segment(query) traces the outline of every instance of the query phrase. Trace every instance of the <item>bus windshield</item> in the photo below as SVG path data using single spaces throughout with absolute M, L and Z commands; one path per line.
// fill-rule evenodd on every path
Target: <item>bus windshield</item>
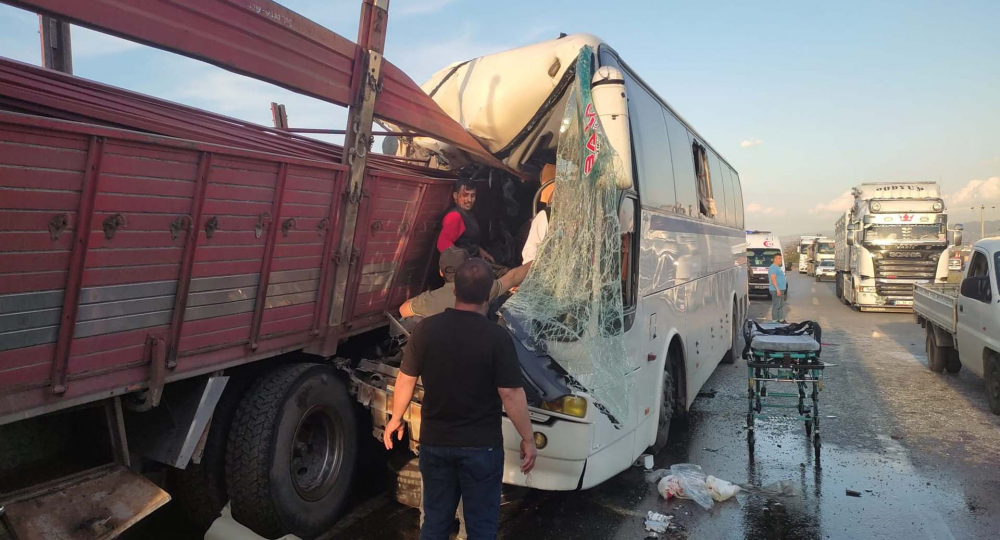
M 835 253 L 835 245 L 831 243 L 825 243 L 821 244 L 818 244 L 818 253 L 823 254 L 831 254 Z
M 759 267 L 773 265 L 773 257 L 781 253 L 779 249 L 764 249 L 748 249 L 747 253 L 749 265 Z

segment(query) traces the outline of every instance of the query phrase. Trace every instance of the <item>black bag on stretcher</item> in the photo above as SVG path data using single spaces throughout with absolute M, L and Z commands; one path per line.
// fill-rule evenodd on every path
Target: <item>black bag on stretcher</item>
M 749 319 L 743 328 L 744 346 L 742 357 L 749 361 L 791 361 L 795 363 L 808 363 L 819 362 L 822 348 L 822 331 L 820 325 L 813 321 L 805 321 L 797 323 L 759 323 Z

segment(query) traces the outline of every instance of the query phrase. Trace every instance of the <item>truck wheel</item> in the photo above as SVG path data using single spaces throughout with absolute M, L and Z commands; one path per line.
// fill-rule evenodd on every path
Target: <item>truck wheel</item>
M 206 531 L 220 514 L 225 504 L 229 501 L 225 480 L 225 469 L 226 449 L 230 427 L 244 393 L 252 381 L 251 377 L 232 377 L 227 384 L 224 392 L 213 413 L 200 464 L 190 463 L 186 469 L 171 469 L 168 481 L 170 491 L 195 526 Z
M 737 338 L 739 330 L 739 326 L 737 320 L 737 315 L 738 311 L 736 303 L 734 302 L 732 311 L 731 320 L 732 329 L 731 340 L 731 347 L 724 355 L 721 361 L 724 364 L 734 364 L 736 359 L 736 353 L 738 342 Z
M 942 348 L 937 346 L 936 338 L 932 326 L 928 326 L 926 333 L 926 349 L 928 368 L 935 373 L 940 373 L 945 369 L 947 351 Z
M 356 422 L 347 387 L 337 377 L 333 368 L 317 364 L 296 364 L 278 368 L 262 376 L 241 401 L 230 430 L 226 459 L 226 478 L 234 518 L 260 535 L 271 538 L 290 533 L 305 538 L 312 538 L 328 530 L 336 521 L 345 505 L 357 458 L 357 437 Z
M 958 374 L 962 367 L 958 351 L 950 347 L 946 352 L 946 359 L 945 368 L 949 374 Z
M 672 373 L 672 363 L 673 357 L 667 359 L 668 361 L 663 376 L 660 410 L 659 411 L 657 432 L 654 444 L 650 447 L 651 453 L 656 454 L 663 449 L 668 441 L 669 432 L 671 423 L 674 413 L 676 398 L 676 392 L 674 379 Z
M 1000 358 L 995 354 L 988 358 L 986 363 L 985 378 L 989 403 L 992 412 L 996 415 L 1000 415 Z

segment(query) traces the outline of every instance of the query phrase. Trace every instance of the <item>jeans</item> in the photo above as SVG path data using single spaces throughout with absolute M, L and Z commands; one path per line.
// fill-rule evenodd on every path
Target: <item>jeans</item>
M 779 296 L 776 291 L 771 291 L 772 303 L 772 319 L 775 321 L 779 321 L 783 320 L 783 312 L 784 304 L 787 292 L 783 291 L 781 295 Z
M 448 540 L 460 498 L 462 501 L 466 527 L 469 540 L 495 540 L 497 536 L 504 457 L 502 447 L 482 448 L 448 447 L 421 445 L 420 450 L 419 466 L 422 477 L 424 521 L 421 527 L 420 540 Z

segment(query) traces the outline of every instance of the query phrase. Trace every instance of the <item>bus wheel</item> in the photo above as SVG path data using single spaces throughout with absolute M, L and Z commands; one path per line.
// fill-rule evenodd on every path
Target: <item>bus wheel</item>
M 737 320 L 738 309 L 735 300 L 732 307 L 731 323 L 732 329 L 730 349 L 726 352 L 721 361 L 724 364 L 731 364 L 735 363 L 737 346 L 738 346 L 738 333 L 740 327 Z
M 672 373 L 672 357 L 668 357 L 668 361 L 664 371 L 662 384 L 661 399 L 656 437 L 654 444 L 650 448 L 652 453 L 656 454 L 664 448 L 668 440 L 669 433 L 672 417 L 673 419 L 676 399 L 676 392 L 674 379 Z
M 305 538 L 312 538 L 328 530 L 336 522 L 346 502 L 357 458 L 357 436 L 356 421 L 347 387 L 337 376 L 334 368 L 317 364 L 294 364 L 280 367 L 262 376 L 241 401 L 230 431 L 226 459 L 226 480 L 235 519 L 258 534 L 270 538 L 290 533 Z

